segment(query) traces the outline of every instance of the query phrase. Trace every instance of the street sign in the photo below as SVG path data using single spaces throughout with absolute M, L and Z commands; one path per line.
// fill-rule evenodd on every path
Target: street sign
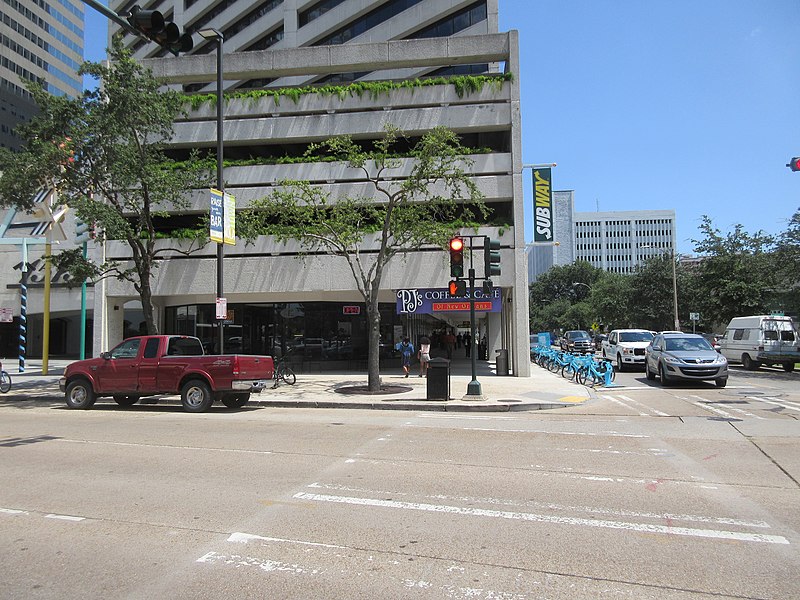
M 691 312 L 689 315 L 690 320 L 695 321 L 699 321 L 700 319 L 700 314 L 696 312 Z
M 216 298 L 216 320 L 225 320 L 227 317 L 227 302 L 226 298 Z

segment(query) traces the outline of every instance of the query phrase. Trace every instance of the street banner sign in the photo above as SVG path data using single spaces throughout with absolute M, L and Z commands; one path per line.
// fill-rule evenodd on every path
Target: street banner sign
M 225 320 L 227 317 L 227 302 L 226 298 L 216 298 L 216 320 Z
M 534 194 L 534 242 L 554 242 L 552 186 L 551 173 L 551 168 L 535 168 L 533 172 Z
M 210 240 L 231 245 L 236 245 L 235 232 L 235 197 L 230 194 L 211 188 L 210 217 Z

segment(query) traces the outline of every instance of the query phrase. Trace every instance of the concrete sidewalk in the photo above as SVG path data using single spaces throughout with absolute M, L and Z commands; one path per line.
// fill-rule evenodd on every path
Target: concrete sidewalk
M 494 375 L 494 363 L 479 361 L 476 376 L 482 392 L 481 396 L 467 396 L 467 387 L 472 379 L 470 362 L 462 358 L 451 361 L 450 378 L 450 400 L 427 400 L 427 379 L 412 375 L 406 378 L 399 369 L 381 373 L 382 384 L 396 390 L 389 393 L 342 393 L 342 389 L 367 385 L 366 373 L 350 372 L 298 373 L 296 385 L 281 384 L 277 389 L 267 389 L 260 394 L 252 394 L 250 404 L 257 406 L 327 408 L 348 408 L 402 410 L 428 410 L 453 412 L 474 411 L 496 412 L 560 408 L 579 404 L 592 397 L 592 390 L 532 365 L 531 376 L 526 378 Z M 0 402 L 38 399 L 63 403 L 63 395 L 58 388 L 58 381 L 69 361 L 50 359 L 48 366 L 48 375 L 42 375 L 42 360 L 32 358 L 26 362 L 24 373 L 19 373 L 18 364 L 3 360 L 4 369 L 11 375 L 13 383 L 11 391 L 4 395 L 0 394 Z M 162 396 L 157 399 L 145 400 L 145 404 L 180 404 L 179 396 Z M 114 401 L 101 398 L 100 402 Z

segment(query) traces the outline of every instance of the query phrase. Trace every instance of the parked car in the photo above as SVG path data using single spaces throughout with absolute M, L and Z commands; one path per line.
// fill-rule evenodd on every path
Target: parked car
M 608 339 L 604 341 L 602 351 L 603 357 L 615 360 L 618 371 L 624 371 L 627 366 L 643 366 L 645 362 L 645 350 L 654 337 L 651 331 L 640 329 L 618 329 L 610 332 Z
M 601 351 L 602 349 L 603 342 L 609 338 L 606 334 L 596 334 L 593 339 L 594 345 L 596 351 Z
M 565 332 L 560 344 L 563 351 L 574 353 L 594 353 L 594 345 L 588 332 L 581 330 L 570 330 Z
M 727 359 L 717 352 L 701 334 L 665 333 L 656 336 L 646 350 L 645 371 L 648 380 L 659 378 L 662 386 L 667 386 L 677 380 L 713 380 L 719 388 L 725 387 L 728 379 Z
M 780 364 L 787 373 L 794 370 L 796 362 L 800 362 L 800 346 L 798 346 L 798 333 L 790 317 L 766 315 L 755 316 L 735 317 L 730 321 L 723 336 L 720 340 L 721 352 L 730 362 L 739 362 L 748 370 L 757 370 L 762 364 L 773 365 Z

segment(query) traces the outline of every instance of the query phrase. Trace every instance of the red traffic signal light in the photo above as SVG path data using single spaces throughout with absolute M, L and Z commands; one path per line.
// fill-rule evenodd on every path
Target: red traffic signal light
M 464 280 L 454 280 L 449 282 L 449 286 L 448 290 L 451 297 L 463 297 L 467 295 L 467 282 Z
M 452 277 L 459 278 L 464 276 L 464 261 L 463 252 L 464 248 L 463 239 L 459 237 L 455 237 L 449 240 L 450 264 L 450 273 Z
M 793 171 L 800 171 L 800 157 L 793 157 L 790 161 L 786 166 L 790 168 Z

